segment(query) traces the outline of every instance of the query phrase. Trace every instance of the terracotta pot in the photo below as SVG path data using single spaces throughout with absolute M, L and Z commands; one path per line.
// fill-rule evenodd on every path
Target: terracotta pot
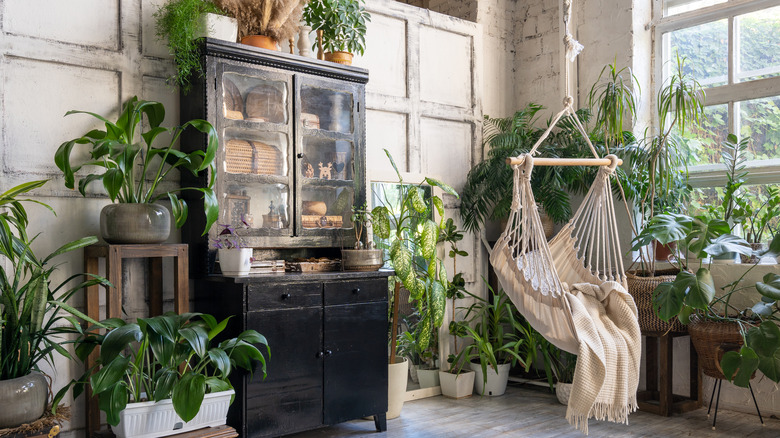
M 0 406 L 4 407 L 0 411 L 0 429 L 17 427 L 22 424 L 33 422 L 42 416 L 48 402 L 48 385 L 45 377 L 41 373 L 33 372 L 25 376 L 7 380 L 0 380 Z
M 100 212 L 100 225 L 101 235 L 106 242 L 114 244 L 151 244 L 164 242 L 170 234 L 171 222 L 170 214 L 167 208 L 161 205 L 145 203 L 117 203 L 106 205 Z
M 279 51 L 278 42 L 272 38 L 262 35 L 249 35 L 242 38 L 240 43 L 270 50 Z
M 660 244 L 658 241 L 654 241 L 654 252 L 656 261 L 668 261 L 669 256 L 673 254 L 676 248 L 676 242 L 671 242 L 665 245 Z
M 341 64 L 348 65 L 352 65 L 353 54 L 348 52 L 340 51 L 335 52 L 328 52 L 324 54 L 325 60 Z

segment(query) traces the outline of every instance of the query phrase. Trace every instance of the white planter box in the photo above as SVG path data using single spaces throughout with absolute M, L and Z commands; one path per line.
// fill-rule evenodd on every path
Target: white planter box
M 237 20 L 231 17 L 210 13 L 200 14 L 199 21 L 199 28 L 203 33 L 196 35 L 196 37 L 206 37 L 235 42 L 237 41 L 238 31 Z
M 117 438 L 152 438 L 166 436 L 212 426 L 226 425 L 226 419 L 231 398 L 234 394 L 234 390 L 230 390 L 205 395 L 200 411 L 190 422 L 184 422 L 176 413 L 170 399 L 157 402 L 152 401 L 136 403 L 130 403 L 120 414 L 120 423 L 112 429 Z
M 470 363 L 470 368 L 475 371 L 475 378 L 474 382 L 475 388 L 475 392 L 480 395 L 497 396 L 503 395 L 505 392 L 508 380 L 508 376 L 510 369 L 510 364 L 498 364 L 498 374 L 494 369 L 489 366 L 487 368 L 487 383 L 485 384 L 481 367 L 479 363 Z

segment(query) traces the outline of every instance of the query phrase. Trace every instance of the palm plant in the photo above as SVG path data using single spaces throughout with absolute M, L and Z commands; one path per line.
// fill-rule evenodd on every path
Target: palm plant
M 461 214 L 465 229 L 475 232 L 487 219 L 498 220 L 508 217 L 512 205 L 513 169 L 504 162 L 507 157 L 519 155 L 528 152 L 545 130 L 533 126 L 537 122 L 536 114 L 544 107 L 531 103 L 508 118 L 491 118 L 486 116 L 483 128 L 485 145 L 488 149 L 486 158 L 470 170 L 462 193 Z M 536 198 L 550 218 L 559 223 L 568 221 L 571 216 L 570 193 L 585 193 L 595 175 L 592 169 L 581 167 L 551 167 L 534 168 L 531 184 Z M 546 157 L 588 157 L 590 152 L 569 117 L 559 122 L 559 129 L 553 132 L 538 149 L 540 155 Z M 578 118 L 587 121 L 589 117 L 588 111 L 578 111 Z
M 56 337 L 59 332 L 58 326 L 65 320 L 73 320 L 72 315 L 65 315 L 61 311 L 87 319 L 82 313 L 66 303 L 72 296 L 83 288 L 100 284 L 106 286 L 111 286 L 104 278 L 95 276 L 69 288 L 71 281 L 82 278 L 82 274 L 72 275 L 57 285 L 51 284 L 50 279 L 57 266 L 51 266 L 52 260 L 58 256 L 98 242 L 95 236 L 82 238 L 65 244 L 44 258 L 38 258 L 31 247 L 36 237 L 30 238 L 27 233 L 28 215 L 22 202 L 36 203 L 52 211 L 51 207 L 41 202 L 18 197 L 44 185 L 47 180 L 24 183 L 0 194 L 0 240 L 0 258 L 5 258 L 11 269 L 7 272 L 4 264 L 0 264 L 0 381 L 24 376 L 35 370 L 39 371 L 39 363 L 44 360 L 51 364 L 55 352 L 67 358 L 72 357 Z

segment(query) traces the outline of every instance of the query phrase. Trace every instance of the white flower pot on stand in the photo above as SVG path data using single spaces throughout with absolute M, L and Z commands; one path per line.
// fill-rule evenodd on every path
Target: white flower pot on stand
M 112 429 L 117 438 L 153 438 L 166 436 L 203 428 L 224 425 L 226 420 L 231 398 L 235 394 L 234 389 L 205 395 L 199 413 L 190 421 L 185 423 L 176 413 L 170 399 L 157 402 L 152 401 L 135 403 L 129 403 L 125 409 L 120 412 L 120 423 Z
M 251 267 L 252 248 L 236 248 L 232 249 L 218 249 L 220 267 L 223 276 L 245 276 L 249 274 Z
M 237 20 L 231 17 L 210 13 L 204 13 L 199 16 L 199 27 L 200 33 L 195 37 L 206 37 L 233 42 L 237 42 L 238 30 Z
M 481 367 L 479 363 L 469 363 L 471 369 L 475 371 L 475 378 L 474 382 L 475 386 L 475 392 L 480 395 L 499 396 L 504 394 L 506 389 L 510 367 L 510 364 L 498 364 L 498 373 L 490 366 L 487 367 L 487 383 L 485 384 Z
M 461 370 L 461 374 L 455 374 L 445 371 L 439 371 L 439 378 L 441 386 L 441 391 L 444 396 L 457 399 L 469 397 L 472 395 L 474 387 L 475 375 L 474 371 Z

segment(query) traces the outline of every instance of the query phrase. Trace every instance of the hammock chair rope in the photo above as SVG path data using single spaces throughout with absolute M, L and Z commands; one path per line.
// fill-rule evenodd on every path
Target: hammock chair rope
M 514 189 L 510 216 L 506 227 L 490 254 L 490 261 L 504 290 L 529 323 L 551 343 L 564 350 L 578 355 L 571 395 L 566 415 L 567 421 L 587 434 L 589 417 L 627 423 L 628 414 L 636 409 L 636 392 L 641 352 L 641 335 L 638 324 L 636 307 L 627 290 L 610 179 L 621 162 L 615 155 L 599 156 L 573 106 L 573 99 L 569 93 L 569 63 L 565 62 L 566 96 L 563 101 L 563 107 L 528 153 L 507 159 L 514 171 Z M 530 182 L 534 165 L 600 165 L 593 184 L 572 218 L 548 244 Z M 576 159 L 533 157 L 563 116 L 568 117 L 587 144 L 594 158 Z M 564 0 L 563 17 L 565 28 L 564 44 L 568 61 L 573 61 L 582 48 L 569 31 L 572 6 L 572 0 Z

